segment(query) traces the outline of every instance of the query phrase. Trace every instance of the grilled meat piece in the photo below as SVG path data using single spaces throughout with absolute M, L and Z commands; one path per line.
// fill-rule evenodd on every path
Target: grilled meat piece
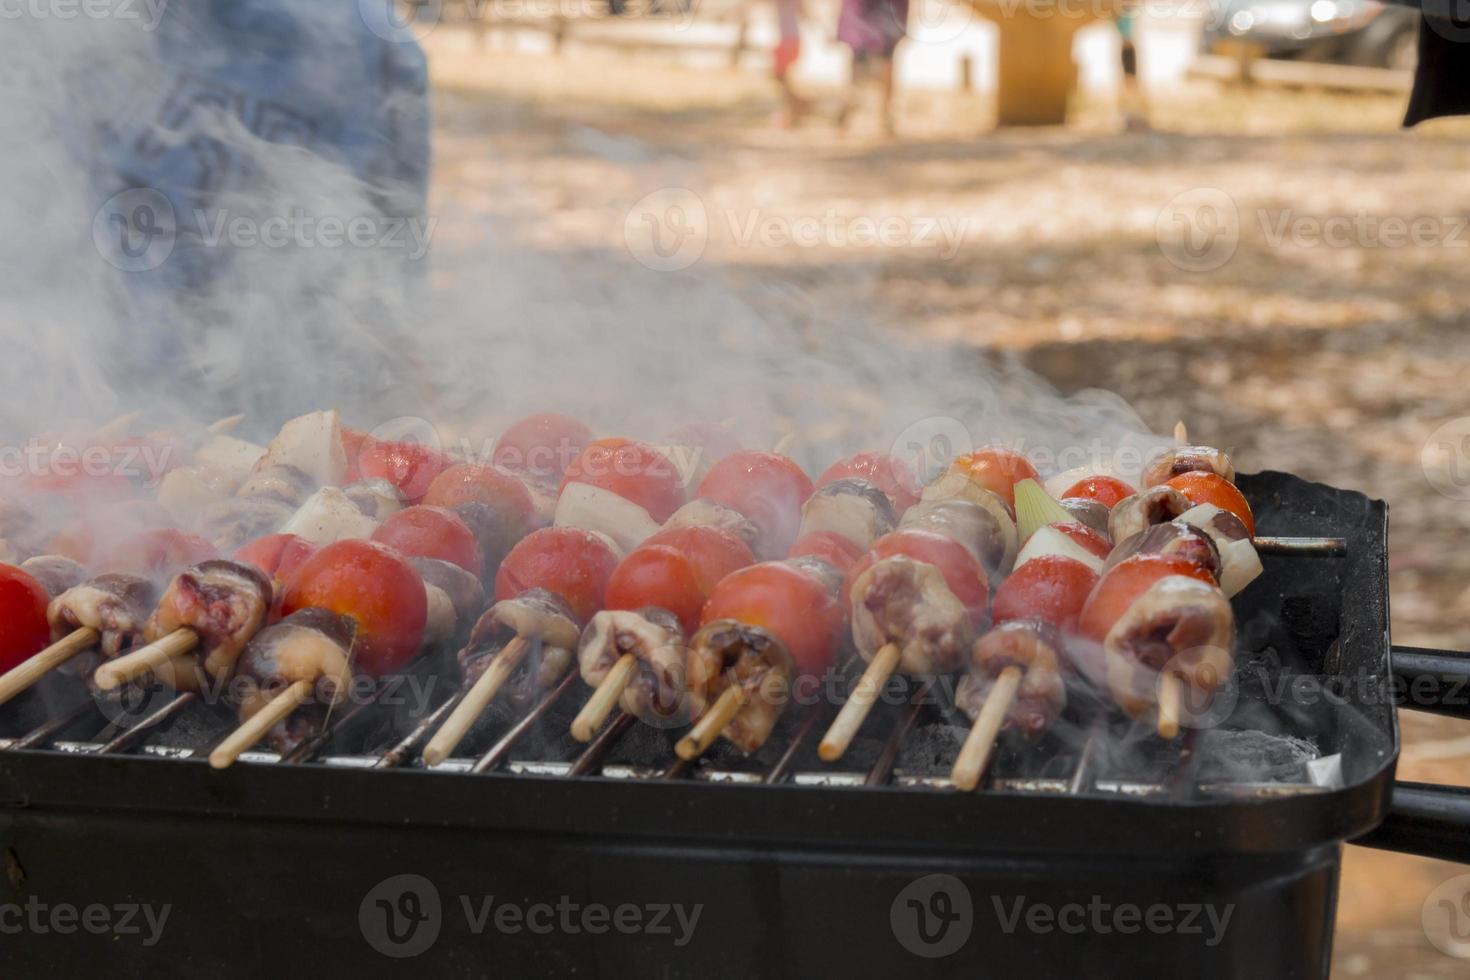
M 1073 497 L 1060 499 L 1060 504 L 1072 515 L 1074 520 L 1095 530 L 1112 540 L 1110 533 L 1110 509 L 1103 503 L 1092 498 Z
M 1222 450 L 1205 446 L 1185 446 L 1166 450 L 1151 460 L 1142 472 L 1141 485 L 1148 489 L 1165 483 L 1177 476 L 1190 472 L 1213 472 L 1234 483 L 1235 473 L 1230 456 Z
M 103 574 L 65 591 L 51 602 L 47 613 L 54 640 L 58 640 L 79 628 L 88 627 L 98 630 L 101 636 L 99 647 L 105 657 L 112 658 L 141 636 L 157 594 L 157 589 L 153 583 L 139 576 L 118 574 Z
M 409 560 L 424 581 L 429 601 L 428 621 L 425 628 L 424 646 L 428 647 L 450 640 L 463 629 L 467 627 L 484 608 L 485 596 L 483 587 L 476 576 L 455 564 L 432 558 L 415 557 Z
M 514 598 L 498 602 L 475 623 L 467 645 L 457 654 L 466 686 L 475 682 L 495 655 L 517 636 L 539 641 L 539 655 L 534 648 L 523 669 L 532 687 L 546 687 L 558 681 L 570 666 L 579 641 L 579 630 L 571 609 L 561 598 L 544 589 L 532 589 Z
M 734 509 L 705 498 L 698 498 L 683 505 L 670 516 L 664 525 L 664 529 L 688 526 L 707 526 L 730 532 L 754 550 L 760 534 L 759 530 L 754 523 Z
M 287 751 L 313 732 L 313 724 L 325 707 L 342 702 L 352 688 L 351 653 L 357 627 L 351 618 L 319 608 L 303 609 L 260 631 L 247 644 L 238 662 L 238 676 L 232 686 L 241 722 L 249 719 L 289 686 L 301 680 L 314 684 L 314 699 L 272 729 L 266 741 L 279 751 Z
M 1040 737 L 1060 714 L 1066 703 L 1065 684 L 1061 673 L 1064 656 L 1064 641 L 1060 631 L 1050 624 L 1035 620 L 1014 620 L 996 626 L 979 638 L 971 650 L 970 669 L 961 680 L 956 693 L 956 704 L 973 719 L 977 718 L 996 677 L 1008 666 L 1018 666 L 1025 672 L 1006 717 L 1003 727 L 1015 729 L 1031 740 Z
M 1117 544 L 1109 555 L 1104 570 L 1110 569 L 1127 558 L 1137 554 L 1176 554 L 1210 571 L 1218 581 L 1222 570 L 1221 554 L 1211 535 L 1179 518 L 1168 522 L 1155 525 Z
M 82 583 L 86 578 L 86 570 L 81 564 L 70 558 L 60 555 L 39 555 L 28 559 L 21 563 L 20 568 L 37 579 L 53 600 L 68 590 Z
M 237 661 L 246 645 L 265 623 L 274 599 L 271 582 L 253 565 L 221 559 L 200 562 L 176 576 L 168 586 L 145 627 L 145 639 L 150 643 L 181 629 L 189 629 L 198 634 L 200 643 L 192 653 L 210 677 L 224 679 L 232 675 Z
M 199 534 L 214 545 L 222 553 L 232 553 L 245 544 L 260 537 L 278 532 L 295 513 L 292 505 L 270 497 L 237 497 L 216 502 L 205 509 L 198 528 Z
M 383 479 L 365 479 L 342 488 L 343 493 L 358 509 L 365 516 L 379 522 L 403 509 L 405 502 L 404 496 L 394 485 Z
M 767 741 L 789 698 L 796 667 L 787 648 L 771 634 L 762 628 L 727 619 L 706 623 L 691 640 L 687 662 L 690 716 L 697 717 L 704 713 L 729 686 L 738 685 L 744 692 L 744 702 L 738 712 L 720 734 L 745 754 L 755 753 Z
M 648 723 L 663 726 L 683 723 L 689 719 L 685 659 L 686 639 L 677 617 L 665 609 L 646 607 L 637 611 L 607 610 L 597 613 L 583 632 L 578 651 L 581 678 L 594 688 L 600 685 L 610 669 L 623 654 L 632 653 L 637 657 L 637 669 L 622 694 L 621 708 Z
M 1175 575 L 1160 579 L 1138 598 L 1110 629 L 1103 643 L 1107 684 L 1116 702 L 1133 717 L 1146 716 L 1155 704 L 1159 673 L 1165 670 L 1179 677 L 1195 694 L 1206 696 L 1226 683 L 1233 669 L 1234 619 L 1230 603 L 1218 588 L 1193 578 Z
M 275 465 L 259 469 L 250 475 L 237 491 L 236 496 L 243 498 L 261 498 L 275 500 L 294 508 L 299 507 L 317 487 L 313 478 L 300 469 L 287 465 Z
M 950 672 L 962 666 L 975 636 L 970 612 L 949 588 L 941 571 L 932 565 L 897 555 L 878 561 L 860 575 L 851 586 L 853 639 L 860 653 L 869 660 L 888 642 L 900 644 L 899 672 L 924 676 Z
M 865 550 L 877 538 L 894 530 L 899 520 L 890 498 L 870 482 L 854 478 L 842 478 L 834 481 L 816 490 L 801 508 L 800 535 L 824 531 L 833 532 Z
M 996 579 L 1010 571 L 1019 548 L 1015 523 L 1005 514 L 1003 501 L 988 492 L 977 488 L 978 492 L 992 498 L 989 508 L 969 498 L 956 496 L 939 499 L 925 499 L 907 509 L 898 527 L 927 530 L 942 534 L 962 544 L 981 562 L 989 576 Z M 967 479 L 964 484 L 974 487 Z
M 1183 494 L 1173 488 L 1165 486 L 1155 486 L 1118 502 L 1112 509 L 1109 519 L 1108 535 L 1114 543 L 1121 543 L 1152 526 L 1174 520 L 1193 506 Z

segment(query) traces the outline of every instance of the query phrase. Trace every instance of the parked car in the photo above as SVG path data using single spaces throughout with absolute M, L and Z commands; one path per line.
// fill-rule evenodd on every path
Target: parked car
M 1206 27 L 1203 41 L 1206 51 L 1217 51 L 1241 40 L 1261 47 L 1263 56 L 1412 70 L 1417 60 L 1417 41 L 1420 15 L 1418 10 L 1369 0 L 1212 0 L 1212 15 Z

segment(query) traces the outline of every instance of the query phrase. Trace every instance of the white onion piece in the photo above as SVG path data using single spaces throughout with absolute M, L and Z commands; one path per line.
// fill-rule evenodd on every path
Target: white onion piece
M 631 551 L 647 538 L 659 530 L 659 526 L 644 508 L 612 492 L 586 484 L 574 482 L 567 485 L 560 495 L 555 510 L 554 525 L 564 527 L 573 527 L 601 534 L 608 538 L 623 552 Z
M 370 538 L 378 526 L 378 521 L 363 514 L 359 508 L 340 488 L 324 487 L 311 495 L 298 509 L 281 530 L 286 533 L 294 533 L 320 547 L 342 540 Z
M 1029 560 L 1049 555 L 1053 555 L 1075 559 L 1100 574 L 1105 564 L 1105 559 L 1099 557 L 1053 526 L 1048 525 L 1040 529 L 1030 537 L 1017 555 L 1015 566 L 1017 570 Z
M 193 462 L 197 465 L 207 467 L 233 483 L 232 492 L 248 478 L 267 451 L 265 447 L 227 435 L 214 435 L 195 452 Z
M 347 472 L 346 454 L 342 444 L 340 414 L 335 410 L 305 414 L 284 424 L 255 466 L 256 473 L 276 466 L 290 466 L 306 474 L 319 487 L 338 486 Z
M 1234 597 L 1263 572 L 1262 563 L 1251 539 L 1247 538 L 1233 539 L 1218 531 L 1212 524 L 1213 519 L 1223 510 L 1212 504 L 1200 504 L 1184 512 L 1178 519 L 1198 528 L 1208 534 L 1217 546 L 1221 558 L 1220 587 L 1227 597 Z

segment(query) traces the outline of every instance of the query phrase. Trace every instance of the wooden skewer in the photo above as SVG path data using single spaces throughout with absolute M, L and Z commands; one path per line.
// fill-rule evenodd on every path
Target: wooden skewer
M 518 635 L 496 654 L 484 671 L 423 750 L 422 757 L 427 766 L 438 766 L 460 744 L 498 691 L 525 657 L 530 645 L 529 639 Z
M 1184 444 L 1188 444 L 1188 432 L 1186 424 L 1183 420 L 1178 420 L 1174 429 L 1174 436 L 1177 442 Z
M 632 678 L 637 665 L 637 656 L 632 653 L 623 653 L 605 676 L 569 727 L 573 738 L 582 743 L 589 742 L 595 733 L 604 723 Z
M 81 627 L 64 637 L 0 676 L 0 704 L 4 704 L 37 683 L 51 670 L 98 643 L 101 634 L 91 627 Z
M 951 780 L 958 789 L 971 792 L 977 787 L 990 759 L 1001 726 L 1015 698 L 1023 673 L 1020 667 L 1011 665 L 1001 671 L 987 695 L 981 710 L 963 745 L 952 770 Z
M 1179 735 L 1180 721 L 1184 682 L 1177 674 L 1163 673 L 1159 680 L 1157 710 L 1157 731 L 1160 737 L 1170 741 Z
M 698 720 L 688 734 L 676 744 L 676 753 L 680 759 L 689 762 L 699 758 L 714 742 L 746 702 L 746 693 L 740 684 L 729 684 L 710 708 Z
M 242 413 L 229 416 L 222 418 L 207 426 L 206 431 L 212 434 L 223 434 L 232 431 L 247 418 L 247 415 Z
M 99 666 L 94 674 L 94 681 L 101 691 L 110 691 L 130 681 L 147 674 L 173 659 L 193 650 L 199 644 L 199 635 L 192 629 L 180 628 L 154 642 Z
M 209 764 L 216 769 L 225 769 L 234 764 L 240 755 L 256 744 L 279 722 L 285 718 L 311 696 L 314 686 L 312 681 L 300 680 L 293 683 L 243 723 L 209 754 Z
M 116 417 L 98 427 L 92 436 L 99 441 L 122 436 L 142 415 L 142 411 L 134 411 Z
M 897 668 L 900 658 L 900 649 L 896 643 L 888 643 L 880 648 L 869 663 L 855 688 L 819 744 L 818 753 L 822 761 L 833 762 L 842 757 L 876 701 L 887 681 Z

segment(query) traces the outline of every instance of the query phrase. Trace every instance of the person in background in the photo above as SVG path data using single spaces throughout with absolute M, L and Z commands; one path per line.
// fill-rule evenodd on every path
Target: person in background
M 851 116 L 861 89 L 876 76 L 880 92 L 880 117 L 884 132 L 891 136 L 896 130 L 893 114 L 894 76 L 893 56 L 898 44 L 907 34 L 908 0 L 842 0 L 837 30 L 837 40 L 852 49 L 852 71 L 851 82 L 837 119 L 839 127 L 845 127 Z
M 1124 7 L 1115 23 L 1121 39 L 1121 61 L 1122 73 L 1120 93 L 1120 107 L 1123 117 L 1125 129 L 1132 131 L 1145 131 L 1149 129 L 1147 98 L 1139 79 L 1137 50 L 1135 39 L 1137 7 L 1130 5 Z
M 782 95 L 783 106 L 776 118 L 777 124 L 785 129 L 795 126 L 809 109 L 809 103 L 796 92 L 789 77 L 790 71 L 800 56 L 800 22 L 803 13 L 801 0 L 775 0 L 779 34 L 778 42 L 773 54 L 773 75 Z

